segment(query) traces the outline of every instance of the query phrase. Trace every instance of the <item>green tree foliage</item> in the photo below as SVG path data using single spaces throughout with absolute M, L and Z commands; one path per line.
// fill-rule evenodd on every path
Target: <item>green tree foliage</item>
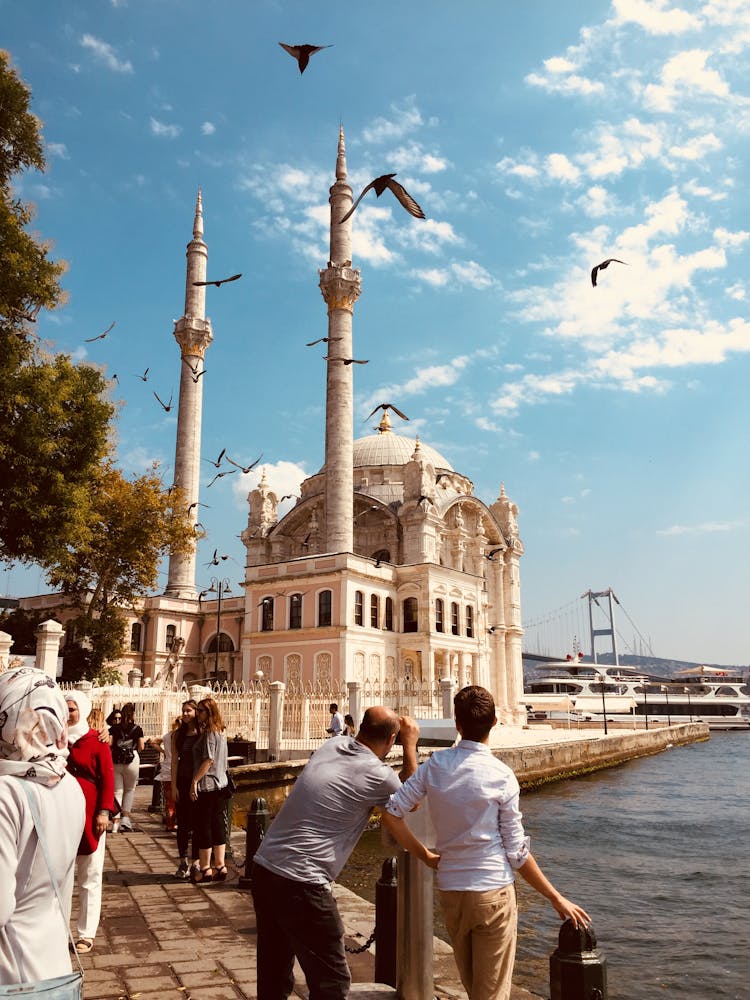
M 41 622 L 56 617 L 53 611 L 24 610 L 22 607 L 0 613 L 0 630 L 10 635 L 13 640 L 11 655 L 34 655 L 36 651 L 36 630 Z

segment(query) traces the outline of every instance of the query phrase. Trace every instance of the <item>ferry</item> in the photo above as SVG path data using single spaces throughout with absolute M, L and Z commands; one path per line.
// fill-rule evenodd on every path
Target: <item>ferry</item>
M 708 666 L 699 666 L 677 672 L 671 679 L 649 676 L 636 668 L 586 663 L 578 659 L 549 664 L 544 673 L 527 682 L 524 691 L 529 721 L 601 722 L 606 711 L 607 722 L 631 722 L 639 718 L 666 725 L 689 721 L 707 722 L 710 730 L 750 730 L 750 696 L 747 692 L 747 679 L 740 674 Z

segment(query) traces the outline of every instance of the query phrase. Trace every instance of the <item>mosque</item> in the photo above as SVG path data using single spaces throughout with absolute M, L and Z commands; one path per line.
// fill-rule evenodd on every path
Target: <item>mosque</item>
M 351 220 L 338 224 L 352 204 L 343 130 L 339 134 L 335 181 L 330 189 L 330 259 L 318 277 L 328 316 L 324 467 L 304 481 L 294 507 L 279 520 L 279 500 L 264 477 L 248 497 L 248 521 L 241 537 L 247 551 L 244 594 L 232 594 L 217 580 L 218 590 L 199 593 L 196 584 L 196 552 L 171 556 L 165 593 L 148 597 L 129 618 L 129 650 L 118 665 L 125 675 L 137 669 L 147 684 L 208 677 L 245 682 L 257 677 L 294 684 L 317 684 L 326 689 L 357 680 L 381 683 L 403 679 L 427 683 L 450 676 L 459 686 L 478 682 L 493 691 L 501 723 L 524 725 L 519 562 L 524 550 L 518 532 L 517 509 L 501 484 L 497 500 L 489 506 L 473 495 L 473 483 L 429 444 L 394 433 L 385 408 L 377 433 L 354 440 L 352 339 L 354 307 L 361 290 L 360 270 L 352 266 Z M 202 204 L 199 192 L 187 255 L 185 309 L 173 332 L 182 354 L 174 480 L 192 505 L 190 516 L 197 523 L 201 458 L 202 368 L 214 335 L 205 311 L 205 285 L 208 248 L 204 240 Z M 54 594 L 20 601 L 26 609 L 52 607 Z

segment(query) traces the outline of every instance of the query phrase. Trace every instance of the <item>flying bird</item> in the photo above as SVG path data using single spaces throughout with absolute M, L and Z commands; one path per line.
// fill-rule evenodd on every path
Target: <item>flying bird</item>
M 302 498 L 298 495 L 294 494 L 289 494 L 282 496 L 279 501 L 279 503 L 281 503 L 287 499 L 300 499 Z
M 415 218 L 425 219 L 424 212 L 418 204 L 406 191 L 402 185 L 393 179 L 397 175 L 393 173 L 380 176 L 369 183 L 363 190 L 348 212 L 339 220 L 340 224 L 346 221 L 353 213 L 366 193 L 373 187 L 378 198 L 386 188 L 390 189 L 404 209 Z
M 408 422 L 409 418 L 393 404 L 385 402 L 377 405 L 368 416 L 365 420 L 369 420 L 377 411 L 381 409 L 385 412 L 389 409 L 393 410 L 399 417 Z
M 205 374 L 206 370 L 204 369 L 194 375 L 191 375 L 191 379 L 193 383 L 197 384 L 201 377 Z
M 114 373 L 111 380 L 119 385 L 119 378 L 117 373 Z
M 362 360 L 347 358 L 339 358 L 328 356 L 324 356 L 322 360 L 331 361 L 339 361 L 346 365 L 350 365 L 354 363 L 362 365 L 370 362 L 367 360 Z
M 306 44 L 289 45 L 279 41 L 280 46 L 295 59 L 298 63 L 300 74 L 304 72 L 309 62 L 310 56 L 328 47 L 333 47 L 329 45 L 318 46 L 314 45 Z
M 148 379 L 148 374 L 150 370 L 151 369 L 147 367 L 142 375 L 135 375 L 135 377 L 137 377 L 143 381 L 146 382 Z
M 490 561 L 495 561 L 495 557 L 497 553 L 500 553 L 504 550 L 500 547 L 497 547 L 490 550 L 490 552 L 485 554 L 485 558 L 486 558 Z
M 242 277 L 242 273 L 239 273 L 224 279 L 201 281 L 195 281 L 191 284 L 195 286 L 207 286 L 212 285 L 218 287 L 226 283 L 235 281 Z
M 98 340 L 104 339 L 115 326 L 117 321 L 113 321 L 110 325 L 104 332 L 95 337 L 86 339 L 83 341 L 86 343 L 91 343 Z
M 199 370 L 200 363 L 200 359 L 196 361 L 195 365 L 191 364 L 187 358 L 183 357 L 182 360 L 187 366 L 190 370 L 193 375 L 198 377 L 202 374 L 204 370 Z
M 221 478 L 227 475 L 235 474 L 237 470 L 235 469 L 217 473 L 211 481 L 211 482 L 207 484 L 207 489 L 214 484 L 216 480 Z
M 222 460 L 226 453 L 226 448 L 223 448 L 219 454 L 217 460 L 203 459 L 213 465 L 218 469 L 220 466 Z
M 234 461 L 227 455 L 227 462 L 233 465 L 237 469 L 241 470 L 243 474 L 247 474 L 259 463 L 263 456 L 262 457 L 262 453 L 257 459 L 248 466 L 244 466 Z
M 165 404 L 155 391 L 153 394 L 157 400 L 163 408 L 167 413 L 171 411 L 172 407 L 173 393 L 170 394 L 170 399 L 168 404 Z
M 343 340 L 343 337 L 323 337 L 308 343 L 304 346 L 314 346 L 320 343 L 330 343 Z
M 187 509 L 188 516 L 192 510 L 197 507 L 205 507 L 210 509 L 210 505 L 197 501 L 190 504 Z
M 597 276 L 599 271 L 607 268 L 611 262 L 615 262 L 627 265 L 627 262 L 622 261 L 615 258 L 609 258 L 592 268 L 591 273 L 591 280 L 593 288 L 597 286 Z
M 219 566 L 221 560 L 222 561 L 228 560 L 229 556 L 225 554 L 220 556 L 218 554 L 218 549 L 215 549 L 212 558 L 209 562 L 204 565 L 207 567 L 213 565 Z

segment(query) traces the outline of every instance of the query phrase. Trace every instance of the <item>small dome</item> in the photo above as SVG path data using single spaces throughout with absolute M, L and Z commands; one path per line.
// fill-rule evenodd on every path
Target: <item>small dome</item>
M 416 440 L 385 431 L 355 440 L 353 444 L 353 467 L 402 466 L 412 460 L 416 445 Z M 419 445 L 422 458 L 436 469 L 453 471 L 452 466 L 440 453 L 420 440 Z

